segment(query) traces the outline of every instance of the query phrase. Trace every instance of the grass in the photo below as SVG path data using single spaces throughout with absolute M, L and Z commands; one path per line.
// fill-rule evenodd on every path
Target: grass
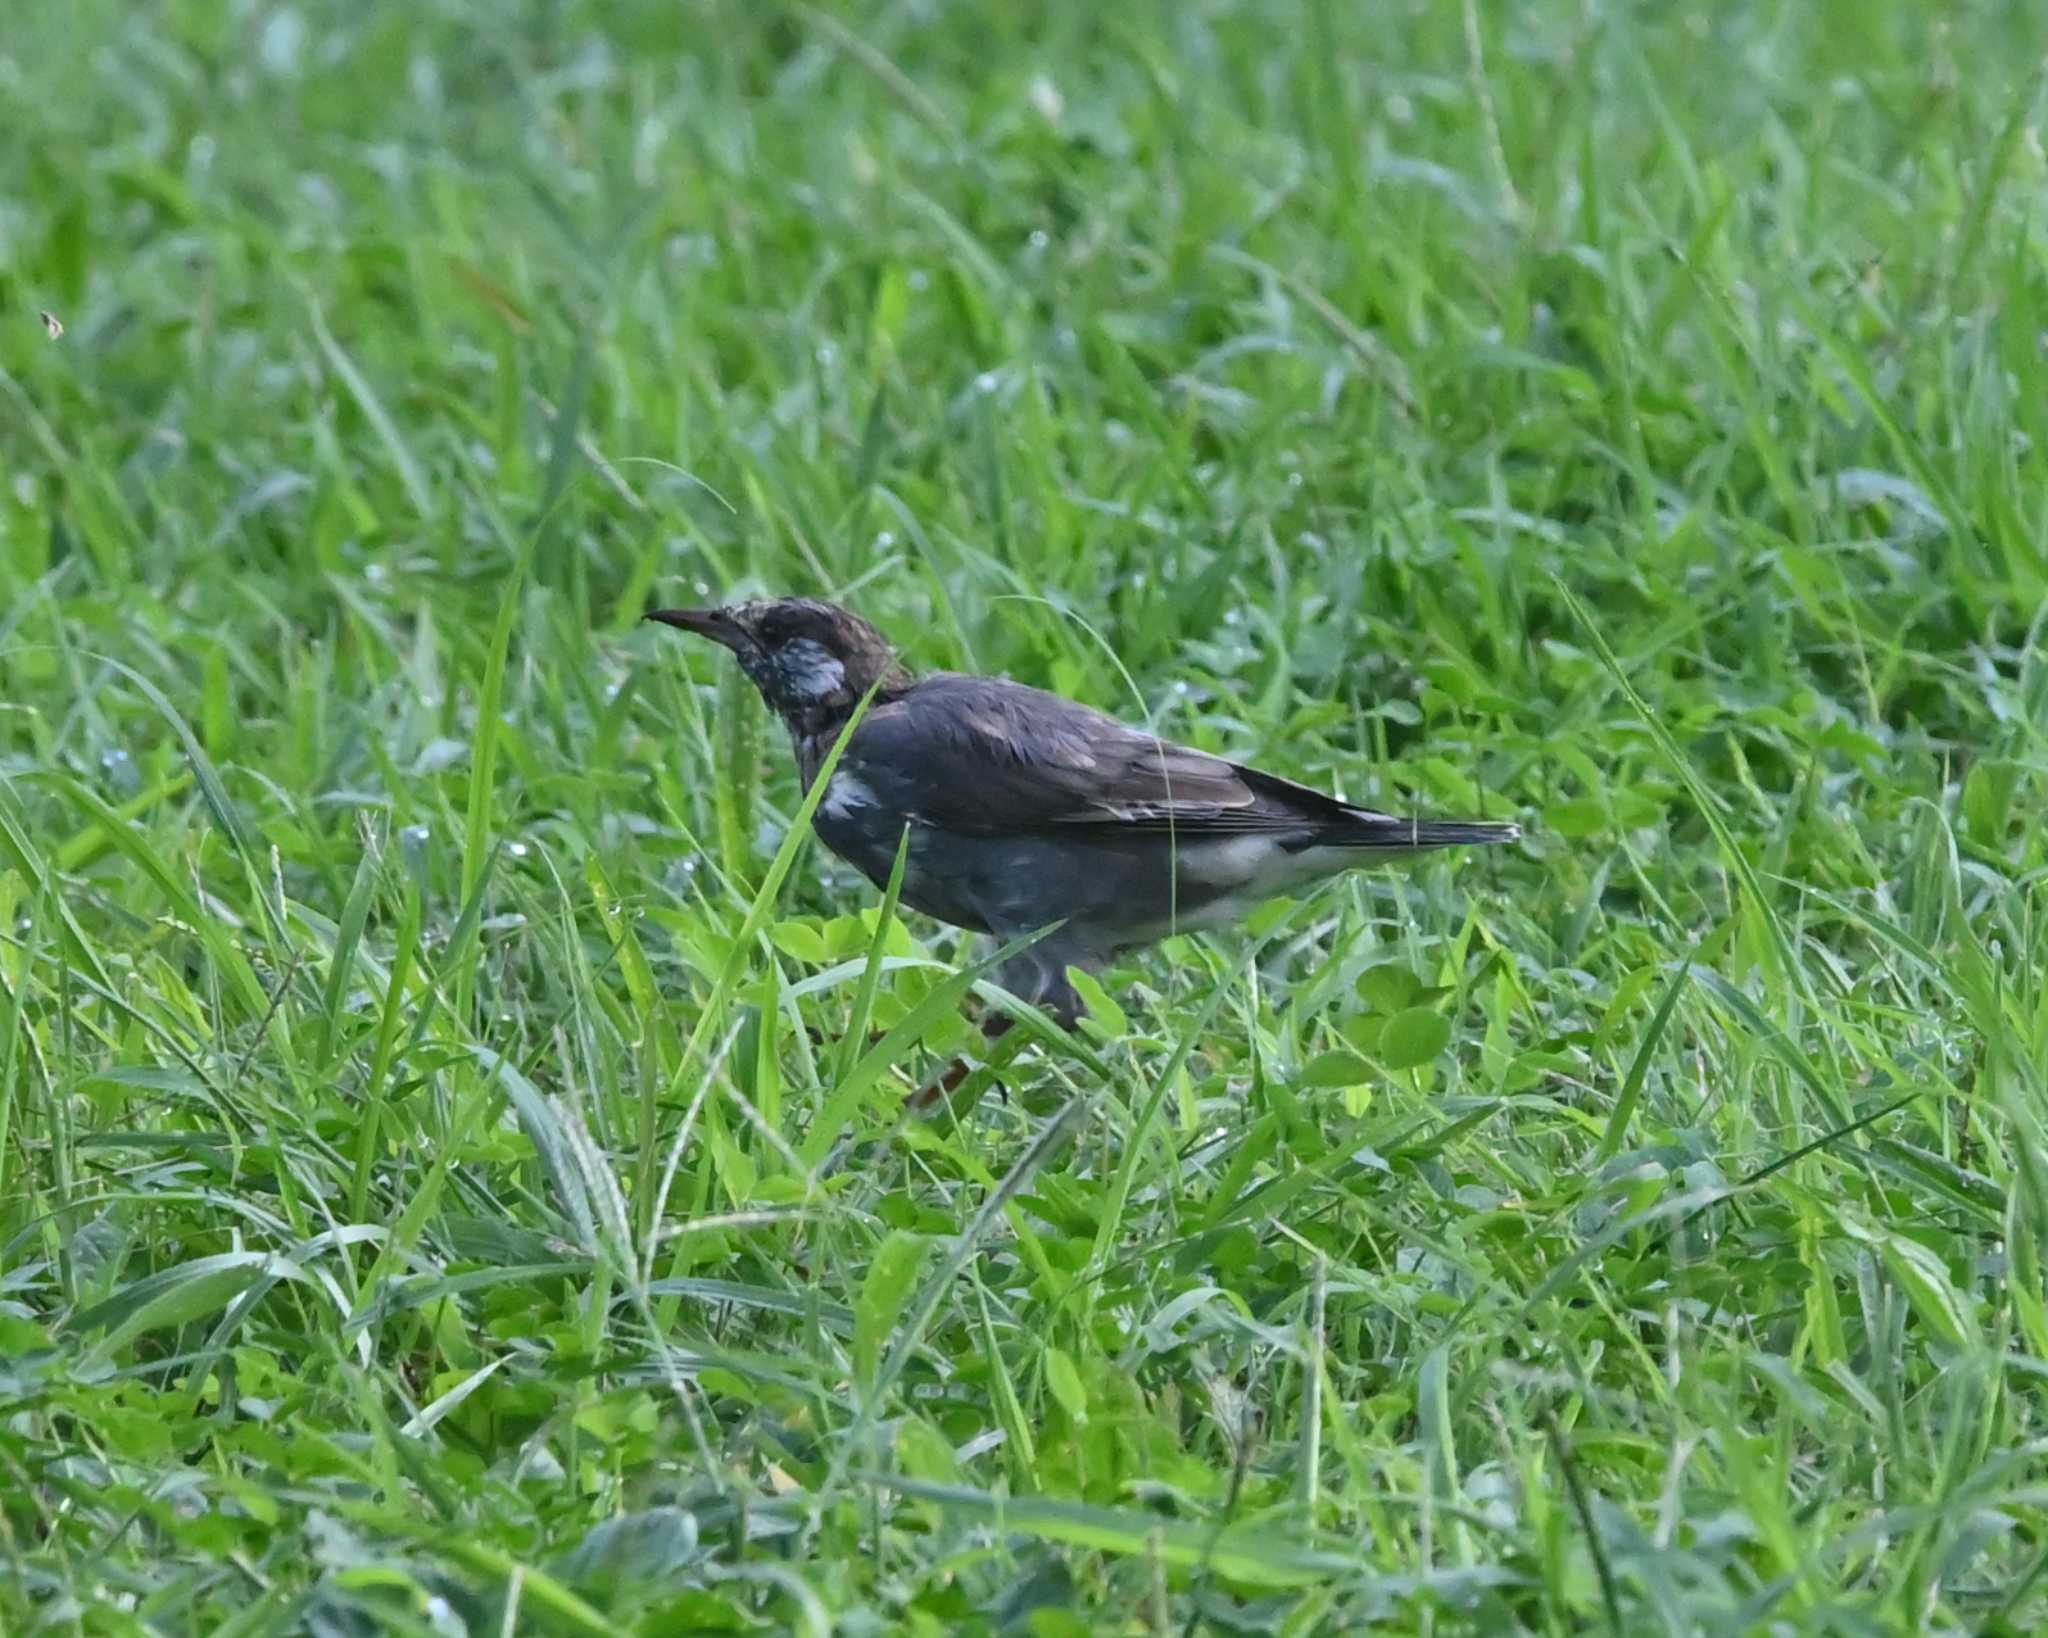
M 999 7 L 78 0 L 9 17 L 0 68 L 0 1254 L 0 1629 L 10 1633 L 2031 1633 L 2048 1625 L 2048 1016 L 2043 809 L 2048 803 L 2048 259 L 2037 7 L 1244 3 Z M 1001 670 L 1399 810 L 1524 819 L 1524 844 L 1355 877 L 1213 941 L 1181 940 L 1107 977 L 1083 1041 L 1035 1040 L 958 1119 L 902 1121 L 902 1095 L 952 1052 L 983 950 L 906 916 L 807 841 L 786 747 L 720 655 L 635 622 L 645 606 L 770 589 L 838 594 L 900 637 L 913 664 Z

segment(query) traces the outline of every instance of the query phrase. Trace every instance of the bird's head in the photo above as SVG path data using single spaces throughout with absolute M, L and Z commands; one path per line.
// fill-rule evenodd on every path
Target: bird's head
M 708 638 L 731 650 L 768 704 L 795 729 L 828 723 L 848 712 L 879 681 L 885 693 L 910 681 L 885 638 L 866 621 L 837 605 L 804 597 L 755 601 L 717 609 L 668 609 L 651 611 L 646 617 Z

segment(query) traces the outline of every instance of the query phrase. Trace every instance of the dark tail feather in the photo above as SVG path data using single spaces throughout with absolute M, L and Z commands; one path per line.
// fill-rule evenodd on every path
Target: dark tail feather
M 1322 845 L 1405 851 L 1467 845 L 1497 845 L 1513 843 L 1521 837 L 1521 826 L 1511 822 L 1406 819 L 1384 814 L 1361 812 L 1353 823 L 1328 828 L 1317 840 Z

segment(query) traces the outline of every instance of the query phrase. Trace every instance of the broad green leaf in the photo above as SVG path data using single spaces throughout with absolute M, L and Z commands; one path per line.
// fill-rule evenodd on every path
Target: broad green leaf
M 1372 1067 L 1366 1060 L 1354 1053 L 1339 1051 L 1328 1051 L 1320 1054 L 1303 1066 L 1298 1077 L 1301 1086 L 1313 1088 L 1338 1088 L 1364 1084 L 1375 1079 Z
M 1044 1350 L 1043 1359 L 1046 1385 L 1054 1400 L 1078 1423 L 1086 1423 L 1088 1416 L 1088 1395 L 1072 1356 L 1064 1349 L 1049 1346 Z
M 1122 1009 L 1093 975 L 1077 968 L 1070 968 L 1068 978 L 1084 1005 L 1092 1021 L 1099 1025 L 1104 1035 L 1111 1040 L 1122 1038 L 1129 1033 L 1128 1021 Z
M 1379 1057 L 1389 1069 L 1402 1070 L 1418 1067 L 1440 1055 L 1448 1045 L 1451 1033 L 1450 1024 L 1441 1014 L 1427 1008 L 1414 1007 L 1400 1012 L 1389 1019 L 1380 1036 Z
M 891 1230 L 874 1253 L 854 1304 L 856 1370 L 862 1381 L 872 1380 L 881 1358 L 883 1347 L 901 1315 L 931 1246 L 928 1238 L 902 1230 Z
M 155 1330 L 183 1325 L 219 1312 L 233 1298 L 262 1279 L 305 1279 L 299 1265 L 281 1256 L 254 1250 L 218 1254 L 189 1261 L 144 1277 L 76 1317 L 70 1329 L 84 1335 L 108 1327 L 93 1351 L 98 1358 L 110 1358 L 133 1339 Z

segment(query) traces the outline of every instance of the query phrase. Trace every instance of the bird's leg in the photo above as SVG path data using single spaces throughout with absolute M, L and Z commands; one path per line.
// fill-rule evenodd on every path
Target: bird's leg
M 956 1058 L 941 1075 L 921 1088 L 908 1099 L 906 1106 L 911 1111 L 924 1112 L 951 1096 L 972 1072 L 974 1066 L 965 1055 Z M 1006 1014 L 997 1012 L 986 1015 L 981 1023 L 985 1046 L 992 1046 L 1012 1029 L 1014 1020 Z M 986 1067 L 999 1068 L 1013 1057 L 1023 1043 L 1019 1041 L 999 1056 L 991 1056 Z
M 1064 974 L 1075 954 L 1064 948 L 1042 949 L 1026 950 L 1005 966 L 1000 975 L 1010 992 L 1023 997 L 1050 1016 L 1063 1029 L 1071 1030 L 1081 1011 L 1080 999 Z M 961 1056 L 940 1076 L 912 1095 L 905 1109 L 922 1114 L 952 1095 L 967 1079 L 974 1067 Z M 1006 1066 L 1028 1042 L 1028 1033 L 1020 1033 L 989 1054 L 983 1067 L 991 1075 Z M 1006 1013 L 994 1012 L 983 1015 L 982 1028 L 985 1045 L 991 1047 L 1011 1031 L 1015 1020 Z

